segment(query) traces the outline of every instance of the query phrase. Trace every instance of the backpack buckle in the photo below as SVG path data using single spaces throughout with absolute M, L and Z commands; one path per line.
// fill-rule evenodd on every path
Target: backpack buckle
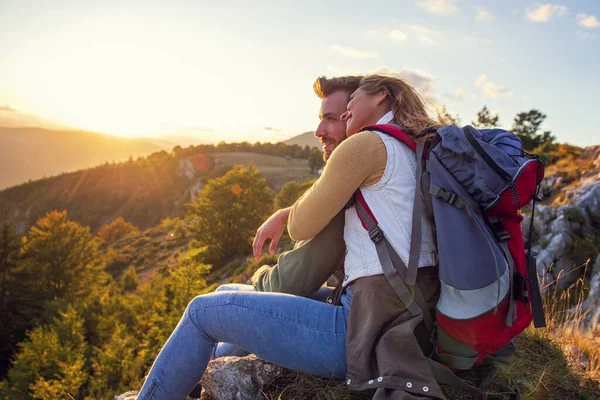
M 458 197 L 456 193 L 452 192 L 448 192 L 449 194 L 449 196 L 446 201 L 449 204 L 454 206 L 456 201 Z
M 383 237 L 383 234 L 381 230 L 378 226 L 379 225 L 374 225 L 369 228 L 368 233 L 370 238 L 375 244 L 379 242 Z

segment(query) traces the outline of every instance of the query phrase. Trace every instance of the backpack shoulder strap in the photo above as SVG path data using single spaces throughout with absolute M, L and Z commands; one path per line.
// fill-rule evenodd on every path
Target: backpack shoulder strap
M 414 151 L 417 152 L 417 145 L 413 138 L 406 133 L 401 127 L 391 124 L 375 124 L 373 125 L 368 125 L 362 128 L 361 131 L 374 131 L 384 133 L 395 138 L 406 145 Z

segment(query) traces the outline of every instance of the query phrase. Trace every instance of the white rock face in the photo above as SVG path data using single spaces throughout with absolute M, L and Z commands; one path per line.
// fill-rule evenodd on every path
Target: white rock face
M 185 176 L 189 178 L 189 179 L 193 179 L 196 175 L 197 172 L 190 158 L 186 158 L 188 159 L 182 159 L 180 160 L 176 171 L 177 175 L 181 176 Z

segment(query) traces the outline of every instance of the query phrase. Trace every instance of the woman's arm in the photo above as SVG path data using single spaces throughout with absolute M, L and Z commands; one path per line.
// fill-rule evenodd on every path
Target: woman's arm
M 380 179 L 387 160 L 384 143 L 377 134 L 372 132 L 362 132 L 347 139 L 334 150 L 321 176 L 315 183 L 292 207 L 288 221 L 288 231 L 292 240 L 303 240 L 311 238 L 320 232 L 351 198 L 355 191 L 366 182 L 372 182 L 374 175 L 379 175 Z

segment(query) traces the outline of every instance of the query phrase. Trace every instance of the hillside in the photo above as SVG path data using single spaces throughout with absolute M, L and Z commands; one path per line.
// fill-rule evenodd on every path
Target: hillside
M 253 153 L 252 148 L 230 145 L 215 146 L 199 145 L 169 153 L 162 151 L 140 159 L 114 164 L 106 164 L 31 182 L 0 191 L 0 220 L 3 216 L 1 212 L 7 211 L 9 216 L 16 224 L 19 232 L 23 232 L 47 212 L 55 209 L 68 211 L 69 218 L 90 227 L 94 232 L 104 224 L 121 216 L 141 229 L 147 229 L 156 225 L 164 218 L 181 215 L 183 204 L 191 201 L 194 194 L 208 178 L 221 175 L 235 164 L 247 165 L 252 162 L 264 175 L 270 188 L 277 191 L 285 182 L 292 180 L 305 181 L 312 178 L 306 160 Z M 296 147 L 283 146 L 283 151 L 295 152 Z M 227 152 L 240 148 L 247 150 Z
M 308 145 L 310 147 L 316 147 L 321 148 L 321 144 L 318 138 L 315 137 L 313 131 L 309 131 L 293 137 L 289 139 L 281 142 L 289 145 L 293 145 L 295 144 L 303 147 Z
M 149 154 L 162 149 L 159 145 L 148 140 L 140 139 L 123 138 L 82 131 L 60 130 L 52 130 L 40 128 L 22 128 L 0 127 L 0 146 L 2 153 L 0 160 L 0 189 L 32 180 L 94 166 L 110 161 L 126 161 L 130 156 L 135 157 Z

